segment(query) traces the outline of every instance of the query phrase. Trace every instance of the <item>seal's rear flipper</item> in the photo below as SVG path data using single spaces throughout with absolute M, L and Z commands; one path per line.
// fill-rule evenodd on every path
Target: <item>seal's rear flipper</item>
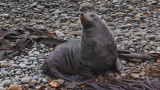
M 122 64 L 119 58 L 118 57 L 113 66 L 113 70 L 117 72 L 120 72 L 122 68 Z
M 85 79 L 87 78 L 83 78 L 79 76 L 72 76 L 63 74 L 56 69 L 56 67 L 51 67 L 53 68 L 49 70 L 52 75 L 58 78 L 60 78 L 70 81 L 77 81 L 78 82 L 83 81 L 89 79 L 91 78 L 89 78 Z

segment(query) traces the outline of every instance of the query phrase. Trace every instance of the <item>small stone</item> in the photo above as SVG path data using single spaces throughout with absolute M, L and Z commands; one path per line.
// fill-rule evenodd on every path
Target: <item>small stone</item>
M 127 25 L 123 25 L 119 28 L 123 29 L 130 28 L 134 26 L 131 24 L 125 24 Z
M 7 86 L 11 84 L 11 80 L 6 80 L 2 82 L 4 85 L 5 86 Z
M 137 51 L 133 48 L 129 48 L 129 51 L 133 52 Z
M 36 51 L 32 52 L 37 55 L 38 54 L 40 54 L 40 52 Z
M 6 61 L 2 61 L 1 63 L 0 61 L 0 67 L 7 67 L 7 62 Z
M 0 90 L 8 90 L 2 87 L 0 87 Z
M 100 80 L 104 80 L 104 77 L 102 75 L 98 75 L 97 79 Z
M 145 74 L 145 72 L 140 72 L 139 75 L 141 77 L 143 77 Z
M 106 13 L 107 9 L 108 8 L 102 7 L 100 7 L 99 12 L 102 13 Z
M 121 63 L 125 65 L 126 63 L 127 65 L 127 61 L 125 60 L 121 60 Z
M 135 65 L 135 63 L 129 62 L 128 65 L 132 67 L 136 66 Z
M 124 77 L 128 74 L 125 73 L 121 73 L 121 76 Z
M 19 75 L 21 74 L 21 71 L 18 71 L 14 74 Z
M 141 41 L 140 43 L 143 45 L 147 45 L 149 43 L 146 41 Z
M 155 50 L 158 52 L 160 52 L 160 47 L 159 47 Z
M 8 71 L 3 71 L 3 73 L 2 71 L 3 75 L 7 76 L 8 75 Z
M 129 10 L 133 11 L 134 9 L 134 7 L 130 5 L 128 8 Z
M 27 83 L 25 84 L 29 83 L 30 79 L 29 77 L 23 77 L 21 80 L 22 83 Z
M 0 87 L 4 87 L 4 84 L 0 84 Z M 1 90 L 1 89 L 0 88 L 0 90 Z
M 122 79 L 121 78 L 121 76 L 116 76 L 116 80 Z
M 35 89 L 38 90 L 39 90 L 41 86 L 36 86 Z
M 22 60 L 20 61 L 27 62 L 30 60 L 28 59 L 23 58 L 24 59 L 20 59 Z
M 139 14 L 138 14 L 134 17 L 139 18 L 142 16 Z
M 131 75 L 132 78 L 137 79 L 139 78 L 139 74 L 133 73 Z
M 21 63 L 19 64 L 20 68 L 26 68 L 26 64 Z
M 9 14 L 0 14 L 0 17 L 8 18 L 9 16 Z
M 155 53 L 155 51 L 149 51 L 149 53 Z
M 38 5 L 37 8 L 40 9 L 44 9 L 46 7 L 42 5 Z
M 87 2 L 88 3 L 83 3 L 79 6 L 82 8 L 92 8 L 94 6 L 92 4 Z
M 33 60 L 31 61 L 36 60 L 38 59 L 35 57 L 29 57 L 29 60 Z
M 43 78 L 42 81 L 43 83 L 47 83 L 48 82 L 46 78 Z
M 39 3 L 35 2 L 31 4 L 31 8 L 33 8 L 37 7 L 37 4 Z

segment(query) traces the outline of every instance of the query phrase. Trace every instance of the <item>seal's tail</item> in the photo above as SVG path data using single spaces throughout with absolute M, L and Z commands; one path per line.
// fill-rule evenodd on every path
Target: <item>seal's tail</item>
M 42 67 L 43 72 L 41 73 L 47 74 L 48 72 L 48 66 L 47 62 L 44 62 L 43 66 Z

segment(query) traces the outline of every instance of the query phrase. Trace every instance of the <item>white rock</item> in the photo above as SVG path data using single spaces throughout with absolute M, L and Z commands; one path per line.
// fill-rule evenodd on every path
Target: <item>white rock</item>
M 139 74 L 133 73 L 131 75 L 132 78 L 137 79 L 139 78 Z

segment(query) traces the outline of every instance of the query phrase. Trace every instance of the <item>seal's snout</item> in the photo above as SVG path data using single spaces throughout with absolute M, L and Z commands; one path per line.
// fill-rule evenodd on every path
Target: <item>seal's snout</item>
M 88 28 L 92 26 L 93 23 L 88 13 L 82 13 L 80 16 L 81 22 L 84 28 Z

